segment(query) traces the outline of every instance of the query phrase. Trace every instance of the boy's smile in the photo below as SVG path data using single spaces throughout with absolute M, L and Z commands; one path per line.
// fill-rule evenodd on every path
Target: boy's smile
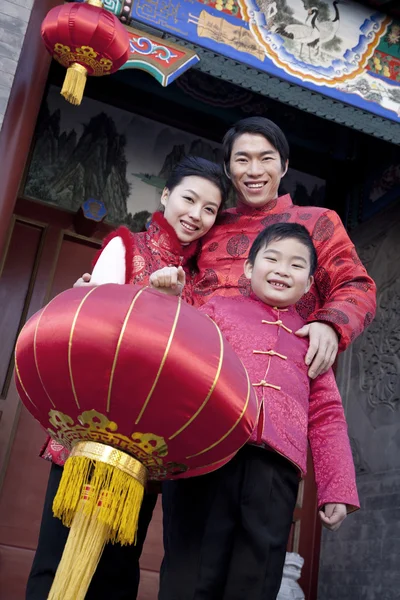
M 310 276 L 310 251 L 300 240 L 293 238 L 286 238 L 281 240 L 272 240 L 268 245 L 261 248 L 257 254 L 253 265 L 247 260 L 245 266 L 245 276 L 251 280 L 251 286 L 255 295 L 266 304 L 282 308 L 295 304 L 310 288 L 314 278 Z

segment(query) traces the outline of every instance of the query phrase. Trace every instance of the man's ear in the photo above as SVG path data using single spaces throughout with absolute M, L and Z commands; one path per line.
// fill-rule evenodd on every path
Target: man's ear
M 224 170 L 225 174 L 228 179 L 231 179 L 230 172 L 229 173 L 229 168 L 225 162 L 224 163 Z
M 289 162 L 287 159 L 285 166 L 285 168 L 282 175 L 282 179 L 285 176 L 288 170 L 289 166 Z
M 250 262 L 248 258 L 245 262 L 244 267 L 244 272 L 245 276 L 247 279 L 251 279 L 253 268 L 253 266 L 251 262 Z
M 314 282 L 314 278 L 313 276 L 309 276 L 308 282 L 306 287 L 305 292 L 306 294 L 310 289 L 311 287 Z

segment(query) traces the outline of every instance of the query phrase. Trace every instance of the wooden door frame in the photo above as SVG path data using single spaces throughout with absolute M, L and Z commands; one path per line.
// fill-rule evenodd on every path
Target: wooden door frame
M 17 197 L 27 160 L 48 75 L 51 58 L 45 48 L 40 34 L 41 24 L 48 11 L 52 8 L 63 3 L 62 0 L 34 0 L 30 18 L 23 43 L 0 134 L 0 180 L 2 184 L 0 188 L 0 258 L 8 238 L 8 234 Z

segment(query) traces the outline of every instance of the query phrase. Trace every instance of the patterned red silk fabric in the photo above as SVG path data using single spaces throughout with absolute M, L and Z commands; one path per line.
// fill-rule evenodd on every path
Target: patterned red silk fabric
M 259 404 L 242 363 L 211 320 L 179 298 L 165 295 L 154 289 L 133 285 L 108 284 L 90 288 L 81 287 L 64 291 L 28 320 L 18 338 L 16 349 L 16 386 L 21 399 L 32 415 L 59 441 L 71 449 L 75 442 L 88 440 L 111 445 L 134 456 L 147 467 L 150 479 L 159 480 L 210 472 L 229 461 L 249 439 L 258 420 Z
M 343 503 L 355 508 L 359 507 L 355 478 L 355 472 L 342 402 L 332 370 L 314 380 L 309 379 L 304 359 L 308 348 L 308 340 L 293 335 L 304 323 L 293 306 L 283 310 L 270 307 L 251 294 L 250 297 L 215 297 L 199 309 L 215 321 L 247 369 L 251 382 L 259 397 L 262 407 L 259 424 L 252 436 L 251 443 L 266 446 L 281 454 L 299 467 L 302 472 L 306 473 L 308 439 L 310 443 L 313 458 L 319 506 L 329 502 Z
M 142 233 L 132 233 L 125 227 L 120 227 L 104 239 L 103 248 L 108 244 L 110 240 L 118 236 L 122 238 L 126 252 L 126 283 L 145 285 L 149 284 L 149 277 L 151 273 L 165 266 L 182 266 L 187 272 L 190 261 L 198 250 L 197 241 L 184 247 L 179 241 L 174 230 L 168 223 L 161 212 L 155 212 L 148 230 Z M 48 438 L 41 452 L 43 458 L 62 466 L 68 457 L 69 453 L 61 444 Z M 184 300 L 190 304 L 193 303 L 189 285 L 186 286 L 182 295 Z M 102 251 L 97 254 L 97 260 Z
M 292 222 L 303 224 L 311 234 L 318 256 L 318 267 L 315 277 L 315 283 L 310 290 L 298 303 L 296 307 L 300 316 L 307 321 L 318 321 L 325 322 L 333 326 L 339 335 L 339 350 L 343 351 L 370 323 L 374 317 L 376 308 L 376 290 L 375 283 L 368 275 L 357 254 L 353 244 L 349 238 L 338 215 L 333 211 L 317 207 L 304 207 L 293 205 L 289 194 L 269 202 L 266 206 L 256 209 L 242 204 L 221 214 L 215 226 L 204 239 L 202 251 L 198 260 L 199 274 L 195 279 L 194 296 L 195 304 L 200 305 L 208 300 L 215 294 L 226 296 L 250 295 L 250 285 L 243 272 L 243 267 L 252 243 L 259 232 L 267 226 L 275 223 Z

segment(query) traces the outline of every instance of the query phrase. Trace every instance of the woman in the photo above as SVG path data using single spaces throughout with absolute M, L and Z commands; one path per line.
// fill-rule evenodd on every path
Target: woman
M 199 241 L 211 228 L 225 201 L 227 193 L 226 180 L 222 170 L 218 165 L 199 157 L 186 157 L 171 173 L 161 197 L 164 212 L 156 212 L 147 231 L 142 233 L 133 233 L 122 226 L 105 239 L 92 275 L 90 286 L 108 282 L 148 285 L 151 273 L 165 266 L 182 267 L 189 279 L 195 267 Z M 53 462 L 45 500 L 38 546 L 28 581 L 26 600 L 43 600 L 48 595 L 69 531 L 61 522 L 52 516 L 52 505 L 62 474 L 62 466 L 68 456 L 68 451 L 57 443 L 49 439 L 42 452 L 42 457 Z M 146 493 L 139 519 L 137 542 L 135 546 L 107 545 L 87 595 L 88 600 L 114 599 L 121 600 L 136 598 L 140 578 L 139 559 L 158 494 Z M 185 300 L 192 302 L 190 289 L 183 292 Z M 77 285 L 86 285 L 82 280 Z

